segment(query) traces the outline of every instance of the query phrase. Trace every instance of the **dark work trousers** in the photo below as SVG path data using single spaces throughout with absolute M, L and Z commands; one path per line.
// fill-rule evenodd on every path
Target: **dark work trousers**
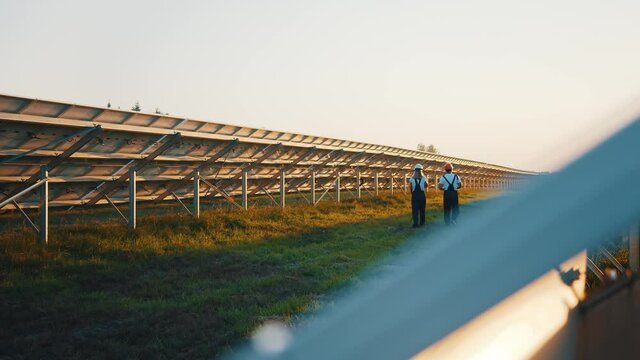
M 451 221 L 456 222 L 459 214 L 459 207 L 458 192 L 454 190 L 445 190 L 444 193 L 443 203 L 444 213 L 444 218 L 445 224 L 450 225 Z
M 420 189 L 420 186 L 416 186 L 416 189 L 412 193 L 411 204 L 412 202 L 412 208 L 413 226 L 421 226 L 425 224 L 426 197 L 425 192 Z

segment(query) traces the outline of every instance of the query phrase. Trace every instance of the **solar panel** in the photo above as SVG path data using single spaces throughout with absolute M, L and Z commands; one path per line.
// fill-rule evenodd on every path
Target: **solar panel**
M 476 161 L 382 145 L 232 125 L 180 117 L 82 105 L 0 94 L 0 208 L 26 208 L 42 206 L 40 194 L 32 191 L 14 199 L 15 195 L 38 181 L 41 167 L 48 168 L 48 206 L 71 206 L 129 202 L 128 177 L 130 168 L 135 170 L 137 186 L 136 201 L 194 198 L 193 176 L 197 170 L 202 183 L 200 197 L 207 191 L 231 201 L 239 194 L 244 199 L 255 194 L 285 193 L 328 189 L 358 191 L 362 189 L 369 191 L 402 185 L 416 162 L 424 163 L 426 175 L 434 179 L 444 162 L 454 162 L 457 172 L 475 186 L 509 186 L 525 176 L 535 173 Z

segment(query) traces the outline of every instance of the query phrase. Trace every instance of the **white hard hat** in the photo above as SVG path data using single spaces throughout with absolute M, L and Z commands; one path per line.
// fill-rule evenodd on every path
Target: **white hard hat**
M 423 168 L 422 164 L 416 164 L 415 166 L 415 170 L 423 170 Z

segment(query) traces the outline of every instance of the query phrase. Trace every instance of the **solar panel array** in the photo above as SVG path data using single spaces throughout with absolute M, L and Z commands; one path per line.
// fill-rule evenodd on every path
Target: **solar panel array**
M 433 179 L 438 175 L 444 162 L 452 162 L 470 186 L 512 186 L 517 180 L 534 173 L 486 163 L 395 147 L 278 131 L 231 125 L 182 117 L 73 104 L 0 94 L 0 208 L 26 208 L 39 206 L 42 197 L 35 191 L 27 192 L 14 199 L 15 195 L 39 182 L 42 166 L 48 169 L 48 206 L 88 206 L 101 203 L 129 202 L 128 178 L 131 170 L 136 172 L 136 201 L 194 198 L 195 190 L 201 196 L 222 197 L 241 207 L 246 206 L 246 198 L 259 194 L 299 192 L 314 203 L 325 191 L 343 189 L 360 192 L 402 187 L 417 161 L 424 165 L 427 176 Z M 192 181 L 197 174 L 199 181 Z M 238 194 L 242 199 L 234 200 Z

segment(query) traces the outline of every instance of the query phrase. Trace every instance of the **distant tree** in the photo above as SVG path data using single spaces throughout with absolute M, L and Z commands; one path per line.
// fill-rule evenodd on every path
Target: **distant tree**
M 111 108 L 111 105 L 110 100 L 107 105 L 107 108 Z
M 428 152 L 432 153 L 439 154 L 439 150 L 436 146 L 432 144 L 426 145 L 422 143 L 419 143 L 417 146 L 417 150 L 419 151 Z
M 439 150 L 435 145 L 431 144 L 429 144 L 426 148 L 426 150 L 424 151 L 432 153 L 439 154 Z
M 140 105 L 138 101 L 136 101 L 135 105 L 130 109 L 133 111 L 141 111 L 141 109 Z
M 161 111 L 159 107 L 156 107 L 155 110 L 155 114 L 159 114 L 164 115 Z

